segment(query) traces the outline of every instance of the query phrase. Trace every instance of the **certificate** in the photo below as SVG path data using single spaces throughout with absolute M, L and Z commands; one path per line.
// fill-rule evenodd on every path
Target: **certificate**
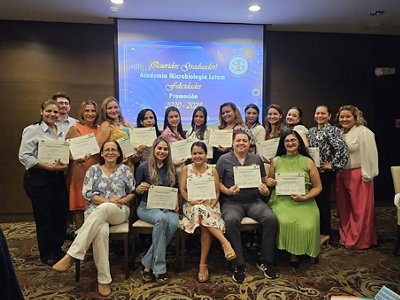
M 195 138 L 189 138 L 186 140 L 191 141 L 191 143 L 188 150 L 189 150 L 189 156 L 187 157 L 191 158 L 191 147 L 193 143 L 198 141 L 203 142 L 206 146 L 207 150 L 207 154 L 206 158 L 208 159 L 212 159 L 213 157 L 213 149 L 212 147 L 207 140 L 199 140 Z
M 276 173 L 275 176 L 277 183 L 275 187 L 276 189 L 276 195 L 289 195 L 296 194 L 305 195 L 305 182 L 304 173 Z
M 261 182 L 260 166 L 258 165 L 252 165 L 250 166 L 234 166 L 233 170 L 234 172 L 234 179 L 235 185 L 238 185 L 240 189 L 241 188 L 258 188 L 258 187 Z
M 133 155 L 134 153 L 133 148 L 131 144 L 130 139 L 129 137 L 123 137 L 121 138 L 116 140 L 119 145 L 120 146 L 123 153 L 124 157 L 129 157 Z
M 220 147 L 218 146 L 227 147 L 231 147 L 232 145 L 233 131 L 233 129 L 221 130 L 215 129 L 211 129 L 210 132 L 209 144 L 213 147 Z
M 155 208 L 175 210 L 177 203 L 177 196 L 178 190 L 177 188 L 161 186 L 155 186 L 151 185 L 148 191 L 147 208 Z
M 193 142 L 189 140 L 185 139 L 183 140 L 170 143 L 171 151 L 171 156 L 173 161 L 178 161 L 184 159 L 184 160 L 188 159 L 191 155 L 190 154 L 190 148 Z
M 59 159 L 62 163 L 67 164 L 69 163 L 69 143 L 65 141 L 43 140 L 39 140 L 38 149 L 38 161 L 44 163 L 52 164 Z
M 205 200 L 216 199 L 216 194 L 214 177 L 207 176 L 206 177 L 202 177 L 188 178 L 187 181 L 187 187 L 188 197 L 189 201 L 194 200 Z
M 275 157 L 277 152 L 278 147 L 280 138 L 276 138 L 268 140 L 267 140 L 260 142 L 259 141 L 256 145 L 256 148 L 257 154 L 264 157 L 268 159 L 271 159 Z
M 93 155 L 99 153 L 100 150 L 94 134 L 92 133 L 78 137 L 70 139 L 65 140 L 69 142 L 70 148 L 71 153 L 74 160 L 81 159 L 79 158 L 83 158 L 88 154 Z
M 130 133 L 130 141 L 133 148 L 135 148 L 139 146 L 140 145 L 145 145 L 149 147 L 151 147 L 154 141 L 157 137 L 156 134 L 155 127 L 146 127 L 142 128 L 131 128 L 129 129 Z
M 314 162 L 317 168 L 321 167 L 320 166 L 320 157 L 319 148 L 317 147 L 309 147 L 308 150 L 309 155 L 310 155 Z

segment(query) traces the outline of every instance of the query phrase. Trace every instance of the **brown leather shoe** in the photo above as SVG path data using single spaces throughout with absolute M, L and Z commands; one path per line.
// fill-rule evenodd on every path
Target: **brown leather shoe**
M 111 288 L 111 284 L 104 284 L 98 283 L 98 291 L 100 295 L 106 297 L 110 295 L 112 291 Z

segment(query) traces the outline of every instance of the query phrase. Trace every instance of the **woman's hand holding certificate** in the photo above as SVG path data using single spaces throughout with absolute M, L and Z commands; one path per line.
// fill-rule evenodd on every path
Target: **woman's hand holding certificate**
M 49 140 L 40 140 L 38 146 L 38 161 L 42 163 L 53 164 L 57 163 L 68 164 L 69 162 L 69 144 L 68 142 Z
M 302 173 L 276 173 L 275 178 L 277 182 L 276 187 L 276 194 L 279 195 L 305 195 L 305 181 L 304 174 Z
M 220 130 L 216 129 L 211 129 L 210 133 L 209 144 L 213 147 L 222 147 L 220 146 L 227 148 L 232 146 L 232 143 L 233 129 Z
M 177 205 L 177 196 L 178 190 L 177 188 L 161 186 L 155 186 L 151 185 L 148 191 L 147 206 L 148 209 L 153 208 L 166 209 L 175 210 Z
M 94 134 L 92 133 L 78 137 L 70 139 L 67 139 L 67 142 L 69 142 L 70 148 L 71 153 L 74 160 L 82 159 L 83 158 L 88 154 L 93 155 L 99 153 L 100 150 Z
M 210 200 L 211 199 L 215 199 L 216 197 L 215 184 L 214 178 L 200 177 L 196 177 L 198 178 L 188 178 L 187 180 L 187 184 L 188 198 L 189 202 L 201 200 L 203 203 L 206 199 Z

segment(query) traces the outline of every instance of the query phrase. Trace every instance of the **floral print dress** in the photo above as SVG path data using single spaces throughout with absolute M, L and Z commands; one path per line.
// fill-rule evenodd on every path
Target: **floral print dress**
M 214 227 L 219 229 L 224 232 L 225 230 L 225 223 L 221 216 L 220 206 L 219 201 L 212 209 L 208 204 L 209 202 L 205 204 L 200 204 L 192 205 L 187 200 L 183 206 L 183 210 L 184 216 L 181 223 L 181 227 L 185 232 L 189 233 L 193 233 L 198 226 L 202 225 L 206 227 Z M 196 175 L 193 171 L 193 167 L 191 163 L 188 167 L 188 173 L 187 178 L 203 177 L 208 176 L 213 177 L 212 172 L 212 167 L 208 166 L 205 172 L 200 175 Z

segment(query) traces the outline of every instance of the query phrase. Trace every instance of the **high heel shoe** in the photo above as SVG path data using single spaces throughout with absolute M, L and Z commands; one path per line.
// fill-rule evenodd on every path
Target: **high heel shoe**
M 74 258 L 72 257 L 68 254 L 66 254 L 63 258 L 53 265 L 52 269 L 58 272 L 65 272 L 71 267 L 74 262 Z
M 204 282 L 208 281 L 209 277 L 208 266 L 207 264 L 199 264 L 198 280 L 200 283 L 204 283 Z M 206 268 L 206 271 L 204 272 L 200 272 L 201 268 Z
M 330 236 L 328 235 L 320 235 L 320 244 L 321 248 L 325 243 L 327 245 L 325 246 L 329 246 L 329 244 Z
M 226 260 L 228 260 L 228 261 L 236 259 L 236 254 L 230 243 L 231 242 L 225 242 L 222 246 Z

